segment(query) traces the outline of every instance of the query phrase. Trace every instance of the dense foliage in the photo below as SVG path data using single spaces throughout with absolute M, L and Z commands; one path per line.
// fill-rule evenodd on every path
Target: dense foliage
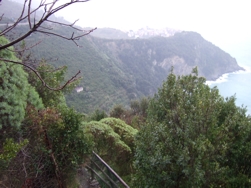
M 34 110 L 31 106 L 28 110 L 26 121 L 24 123 L 23 132 L 26 134 L 32 134 L 34 137 L 31 138 L 29 147 L 32 147 L 31 155 L 34 155 L 34 157 L 41 155 L 49 159 L 42 162 L 49 167 L 47 167 L 48 174 L 53 170 L 60 174 L 64 181 L 74 177 L 80 165 L 82 165 L 87 157 L 91 152 L 92 144 L 84 132 L 81 125 L 82 120 L 82 115 L 69 108 L 65 106 L 61 106 L 61 107 L 57 109 L 53 108 L 48 108 L 38 111 Z M 34 131 L 28 132 L 33 127 Z M 36 150 L 36 148 L 40 148 L 40 150 Z M 32 144 L 36 143 L 36 145 Z
M 144 97 L 139 100 L 132 100 L 130 103 L 130 108 L 126 108 L 121 105 L 115 105 L 110 112 L 110 117 L 118 118 L 124 121 L 131 126 L 139 130 L 141 126 L 144 126 L 145 120 L 146 122 L 148 103 L 149 105 L 149 98 Z
M 50 107 L 54 106 L 55 107 L 59 105 L 66 105 L 65 97 L 64 94 L 71 92 L 76 86 L 79 82 L 79 80 L 77 80 L 69 84 L 62 90 L 57 91 L 51 90 L 45 87 L 42 82 L 38 79 L 36 74 L 34 72 L 27 70 L 29 74 L 28 80 L 31 85 L 33 85 L 41 98 L 45 107 Z M 49 84 L 49 87 L 54 88 L 58 88 L 63 84 L 65 84 L 65 76 L 67 69 L 66 65 L 55 70 L 55 67 L 49 64 L 46 61 L 42 60 L 37 67 L 37 72 L 38 72 L 45 83 Z
M 235 106 L 235 96 L 225 99 L 220 96 L 217 88 L 211 88 L 205 85 L 205 78 L 199 77 L 197 69 L 193 70 L 192 74 L 185 76 L 176 76 L 175 73 L 185 74 L 197 64 L 201 74 L 208 78 L 215 78 L 224 73 L 240 69 L 235 60 L 230 56 L 204 39 L 198 34 L 191 32 L 182 32 L 168 38 L 159 37 L 148 39 L 126 40 L 114 40 L 91 37 L 82 38 L 78 44 L 85 48 L 75 48 L 74 44 L 53 36 L 46 38 L 42 35 L 30 35 L 27 44 L 33 44 L 38 40 L 44 42 L 28 50 L 37 59 L 48 59 L 58 57 L 58 61 L 49 64 L 44 60 L 34 66 L 41 77 L 49 86 L 57 88 L 68 78 L 81 69 L 84 79 L 80 82 L 74 82 L 62 91 L 54 91 L 46 89 L 35 74 L 16 64 L 0 61 L 0 185 L 6 187 L 75 187 L 80 186 L 77 177 L 81 167 L 90 169 L 91 151 L 95 151 L 124 179 L 130 183 L 134 180 L 134 187 L 251 187 L 251 175 L 250 161 L 251 155 L 251 118 L 246 116 L 245 109 Z M 0 58 L 19 61 L 15 56 L 13 47 L 0 51 Z M 166 77 L 171 66 L 175 68 L 152 99 L 146 98 L 135 100 L 141 96 L 148 95 L 153 95 L 162 81 Z M 59 25 L 53 29 L 64 36 L 73 30 Z M 17 35 L 27 29 L 26 25 L 13 29 L 13 35 Z M 92 114 L 85 116 L 68 107 L 65 98 L 66 93 L 68 105 L 76 107 L 76 110 Z M 83 87 L 83 92 L 78 93 L 72 90 L 77 86 Z M 0 45 L 5 44 L 8 40 L 0 36 Z M 126 36 L 122 33 L 114 30 L 118 38 Z M 18 8 L 11 3 L 3 9 Z M 65 80 L 66 66 L 61 65 L 69 65 L 69 72 Z M 1 21 L 8 22 L 13 19 L 1 17 Z M 53 64 L 61 68 L 54 69 Z M 110 118 L 106 114 L 110 110 Z
M 245 116 L 245 110 L 236 106 L 234 97 L 226 99 L 220 96 L 217 88 L 211 88 L 205 84 L 205 79 L 198 76 L 197 69 L 194 69 L 192 75 L 177 77 L 171 73 L 160 89 L 150 102 L 148 112 L 147 125 L 142 128 L 136 138 L 135 166 L 138 170 L 136 178 L 136 187 L 240 187 L 249 187 L 251 175 L 249 168 L 250 150 L 250 144 L 251 126 L 250 117 Z
M 27 74 L 23 70 L 21 65 L 16 65 L 12 63 L 8 63 L 0 61 L 0 129 L 3 126 L 15 126 L 19 127 L 25 115 L 25 109 L 28 103 L 32 104 L 38 108 L 42 108 L 43 106 L 42 102 L 38 94 L 32 86 L 28 82 Z M 13 52 L 13 48 L 8 49 L 0 51 L 0 57 L 5 58 L 11 60 L 17 60 Z M 0 37 L 0 44 L 5 44 L 8 40 L 3 37 Z
M 133 173 L 133 169 L 132 165 L 133 161 L 133 154 L 135 150 L 135 146 L 134 139 L 135 136 L 138 131 L 125 123 L 121 120 L 114 118 L 105 118 L 99 121 L 95 121 L 87 122 L 83 123 L 86 134 L 90 134 L 92 136 L 90 137 L 94 142 L 94 150 L 121 176 L 129 176 Z
M 67 107 L 64 99 L 64 95 L 63 91 L 54 92 L 45 88 L 37 77 L 30 72 L 26 73 L 22 66 L 7 62 L 0 62 L 0 159 L 0 179 L 1 185 L 8 187 L 13 187 L 21 186 L 20 182 L 27 184 L 27 181 L 34 186 L 49 187 L 61 186 L 60 184 L 68 185 L 67 183 L 73 181 L 76 175 L 78 167 L 83 164 L 87 156 L 91 153 L 92 144 L 85 135 L 81 125 L 83 119 L 82 115 Z M 39 72 L 46 82 L 48 84 L 53 87 L 58 87 L 64 79 L 65 68 L 54 71 L 53 67 L 44 62 L 37 67 Z M 14 54 L 14 48 L 3 50 L 0 51 L 0 57 L 10 60 L 18 61 Z M 3 44 L 7 41 L 4 37 L 0 37 L 0 43 Z M 71 84 L 63 90 L 66 92 L 72 88 Z M 22 169 L 26 172 L 21 174 Z M 15 173 L 14 171 L 8 169 L 15 169 Z

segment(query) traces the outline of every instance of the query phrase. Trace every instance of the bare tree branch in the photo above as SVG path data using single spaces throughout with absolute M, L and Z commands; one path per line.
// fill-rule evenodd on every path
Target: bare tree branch
M 77 77 L 81 72 L 80 70 L 70 79 L 64 84 L 61 86 L 57 88 L 53 88 L 47 85 L 47 84 L 36 69 L 32 67 L 31 66 L 18 61 L 8 60 L 9 59 L 0 58 L 0 61 L 3 61 L 9 63 L 13 63 L 22 65 L 26 67 L 35 73 L 38 78 L 39 78 L 43 85 L 44 86 L 49 89 L 54 91 L 58 91 L 63 89 L 69 84 L 81 78 L 82 77 Z
M 80 38 L 89 34 L 95 30 L 96 28 L 89 30 L 85 33 L 80 35 L 75 36 L 75 35 L 74 31 L 71 36 L 72 37 L 66 37 L 62 35 L 56 33 L 40 30 L 37 31 L 44 34 L 56 36 L 64 39 L 73 41 L 77 46 L 79 46 L 76 41 L 80 39 Z
M 66 3 L 60 4 L 62 5 L 57 5 L 58 2 L 59 4 L 59 0 L 55 0 L 52 2 L 46 3 L 46 0 L 40 2 L 40 6 L 39 4 L 38 7 L 33 10 L 31 10 L 31 4 L 32 0 L 25 0 L 21 14 L 17 21 L 0 32 L 0 36 L 5 35 L 13 29 L 19 24 L 20 26 L 21 21 L 27 20 L 27 24 L 29 25 L 29 30 L 21 36 L 15 39 L 7 44 L 0 46 L 0 50 L 5 49 L 11 46 L 12 46 L 28 37 L 30 34 L 35 33 L 42 33 L 56 36 L 73 41 L 78 47 L 76 40 L 86 35 L 87 34 L 80 35 L 76 37 L 68 37 L 52 32 L 46 32 L 42 30 L 39 30 L 43 23 L 48 23 L 48 22 L 52 23 L 53 21 L 49 20 L 50 17 L 57 12 L 75 3 L 80 3 L 90 1 L 88 0 L 70 0 Z M 43 7 L 44 11 L 42 17 L 36 21 L 35 14 L 36 16 L 36 11 L 41 10 Z M 58 22 L 54 23 L 66 26 L 67 26 L 79 31 L 81 29 L 79 29 L 73 26 L 76 22 L 76 21 L 72 24 L 65 24 Z M 31 17 L 34 16 L 34 20 L 33 24 L 31 21 Z M 97 28 L 89 30 L 88 34 L 96 29 Z M 25 15 L 26 6 L 28 6 L 28 10 L 26 14 Z
M 7 49 L 7 50 L 18 53 L 22 52 L 27 51 L 40 44 L 42 41 L 39 41 L 34 44 L 28 47 L 25 46 L 24 48 L 20 50 L 15 50 L 17 49 L 12 50 L 8 48 Z
M 10 24 L 6 24 L 6 27 L 0 31 L 0 36 L 4 36 L 10 34 L 16 26 L 24 25 L 28 25 L 28 31 L 15 38 L 13 38 L 10 42 L 6 44 L 0 45 L 0 50 L 10 50 L 9 47 L 14 45 L 24 40 L 33 33 L 40 33 L 44 34 L 48 36 L 54 36 L 62 38 L 66 40 L 72 41 L 77 46 L 79 46 L 77 42 L 80 38 L 85 36 L 93 32 L 96 28 L 88 30 L 83 30 L 74 26 L 78 20 L 70 24 L 67 24 L 51 20 L 49 18 L 56 13 L 65 8 L 73 4 L 78 3 L 88 2 L 90 0 L 68 0 L 64 3 L 58 4 L 61 2 L 58 0 L 52 0 L 54 1 L 46 0 L 41 0 L 39 5 L 33 9 L 31 7 L 33 0 L 24 0 L 22 10 L 19 17 L 14 23 Z M 37 77 L 41 80 L 42 84 L 49 89 L 56 91 L 61 90 L 74 81 L 79 79 L 78 75 L 80 74 L 80 70 L 70 79 L 63 85 L 57 88 L 52 88 L 48 86 L 34 66 L 29 65 L 30 63 L 25 63 L 11 60 L 0 57 L 0 61 L 3 61 L 7 63 L 13 63 L 22 65 L 30 70 L 35 73 Z M 53 27 L 46 25 L 46 23 L 64 26 L 74 29 L 70 36 L 64 36 L 58 33 L 53 31 Z M 29 47 L 25 47 L 21 50 L 13 50 L 21 56 L 25 51 L 29 51 L 33 47 L 39 44 L 41 41 Z M 43 11 L 42 15 L 39 18 L 36 13 L 41 10 Z M 1 21 L 4 15 L 4 14 L 0 16 Z M 74 31 L 77 31 L 77 35 Z
M 4 35 L 9 32 L 14 28 L 22 21 L 26 18 L 23 18 L 25 10 L 27 0 L 25 0 L 22 11 L 19 17 L 16 22 L 13 22 L 15 23 L 11 25 L 6 28 L 2 31 L 0 32 L 0 36 Z
M 74 26 L 78 20 L 79 19 L 75 20 L 72 24 L 66 24 L 54 21 L 50 20 L 47 20 L 47 21 L 52 23 L 61 25 L 66 26 L 68 26 L 74 29 L 79 31 L 83 31 L 83 30 L 76 27 L 74 27 Z M 92 30 L 94 30 L 93 28 Z

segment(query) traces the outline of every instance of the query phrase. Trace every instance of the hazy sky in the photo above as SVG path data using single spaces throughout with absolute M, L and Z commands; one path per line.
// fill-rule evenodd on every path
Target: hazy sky
M 251 39 L 251 9 L 251 0 L 90 0 L 89 2 L 83 3 L 78 3 L 62 11 L 60 15 L 71 21 L 79 19 L 78 25 L 89 27 L 110 27 L 120 29 L 135 29 L 145 27 L 147 26 L 157 28 L 162 28 L 167 27 L 190 31 L 195 31 L 201 34 L 204 38 L 217 45 L 223 48 L 247 39 Z

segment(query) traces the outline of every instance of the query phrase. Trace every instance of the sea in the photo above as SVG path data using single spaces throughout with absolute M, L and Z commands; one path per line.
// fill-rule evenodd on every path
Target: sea
M 224 74 L 219 78 L 215 81 L 207 81 L 206 83 L 211 87 L 217 86 L 221 95 L 225 98 L 228 97 L 235 95 L 236 99 L 236 105 L 247 109 L 246 115 L 250 115 L 251 117 L 251 58 L 246 58 L 240 57 L 239 59 L 237 58 L 238 65 L 239 65 L 245 69 L 245 71 L 239 71 L 227 74 Z

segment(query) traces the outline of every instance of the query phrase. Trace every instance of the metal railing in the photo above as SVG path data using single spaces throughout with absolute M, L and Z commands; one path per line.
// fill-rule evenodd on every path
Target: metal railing
M 91 172 L 91 176 L 92 180 L 96 179 L 99 183 L 99 186 L 103 188 L 107 188 L 105 187 L 112 188 L 121 188 L 126 187 L 124 188 L 129 188 L 129 187 L 115 171 L 102 159 L 99 155 L 94 152 L 93 153 L 93 157 L 92 157 L 90 166 L 87 166 L 88 170 L 92 171 Z

